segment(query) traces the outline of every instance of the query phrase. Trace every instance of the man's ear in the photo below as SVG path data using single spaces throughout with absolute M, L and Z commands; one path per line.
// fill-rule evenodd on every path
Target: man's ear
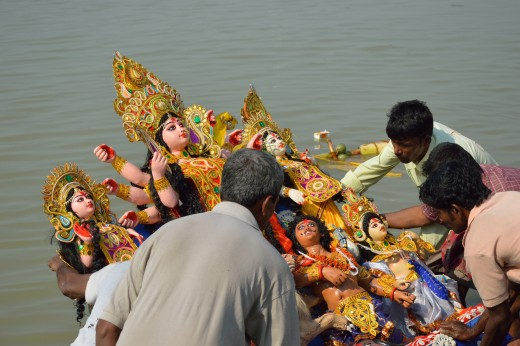
M 430 146 L 431 142 L 431 136 L 426 136 L 428 137 L 425 137 L 423 141 L 424 145 L 428 148 Z
M 450 213 L 452 213 L 459 216 L 463 214 L 463 212 L 462 207 L 456 204 L 451 204 L 450 209 Z
M 269 208 L 269 203 L 273 203 L 273 196 L 270 196 L 270 195 L 266 197 L 262 200 L 261 207 L 262 215 L 264 216 L 268 213 L 270 213 L 272 209 Z

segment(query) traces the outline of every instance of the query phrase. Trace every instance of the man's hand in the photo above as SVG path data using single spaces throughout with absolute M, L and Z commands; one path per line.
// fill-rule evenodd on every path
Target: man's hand
M 62 258 L 58 255 L 54 255 L 48 262 L 48 266 L 52 271 L 57 272 L 60 267 L 64 265 L 67 265 L 60 259 Z
M 442 322 L 440 326 L 440 332 L 460 341 L 465 341 L 473 339 L 475 336 L 470 327 L 463 323 L 457 320 L 448 320 Z

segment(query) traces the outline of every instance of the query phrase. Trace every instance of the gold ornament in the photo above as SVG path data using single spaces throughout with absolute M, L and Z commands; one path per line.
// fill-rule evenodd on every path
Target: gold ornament
M 126 164 L 127 160 L 121 157 L 116 155 L 112 163 L 111 164 L 116 171 L 117 171 L 120 175 L 122 171 L 125 164 Z
M 366 196 L 362 196 L 358 194 L 350 188 L 346 188 L 341 192 L 345 202 L 342 207 L 349 225 L 354 231 L 353 235 L 356 241 L 360 242 L 365 240 L 367 236 L 362 228 L 363 217 L 369 212 L 372 212 L 378 214 L 377 208 Z
M 256 133 L 264 133 L 268 131 L 272 131 L 279 135 L 286 144 L 288 148 L 291 152 L 287 152 L 291 156 L 297 156 L 297 150 L 292 138 L 291 130 L 286 128 L 282 131 L 274 121 L 271 116 L 267 111 L 264 106 L 254 87 L 251 85 L 247 96 L 244 101 L 244 105 L 241 111 L 241 115 L 244 126 L 243 139 L 243 143 L 247 143 Z
M 118 188 L 116 194 L 116 196 L 124 200 L 128 200 L 130 193 L 130 186 L 123 184 L 118 184 Z
M 172 112 L 181 117 L 184 107 L 179 94 L 167 83 L 163 82 L 140 64 L 129 58 L 121 55 L 119 52 L 115 52 L 113 63 L 115 86 L 118 96 L 114 102 L 115 111 L 122 117 L 123 125 L 126 135 L 130 142 L 137 141 L 143 141 L 142 135 L 139 131 L 145 131 L 151 138 L 155 138 L 156 133 L 160 130 L 159 124 L 163 115 L 168 112 Z
M 83 244 L 78 244 L 78 251 L 80 255 L 88 256 L 92 256 L 94 248 L 94 247 L 92 243 L 81 243 Z
M 162 177 L 156 180 L 154 180 L 154 185 L 157 192 L 159 192 L 168 189 L 168 188 L 170 185 L 169 181 L 168 180 L 165 176 Z
M 207 111 L 204 107 L 195 104 L 185 109 L 183 113 L 183 119 L 190 133 L 189 137 L 191 142 L 188 145 L 188 151 L 190 155 L 212 157 L 216 158 L 221 156 L 221 148 L 214 139 L 213 131 L 213 127 L 210 123 L 209 119 L 206 117 Z
M 141 211 L 136 213 L 138 220 L 140 224 L 149 224 L 149 219 L 148 215 L 145 211 Z
M 368 334 L 368 338 L 375 338 L 378 332 L 379 325 L 376 316 L 370 295 L 366 292 L 360 292 L 342 300 L 336 308 L 335 313 L 346 317 L 350 322 L 360 329 L 361 333 Z
M 80 221 L 72 212 L 67 211 L 67 195 L 71 189 L 80 189 L 89 194 L 93 201 L 95 206 L 95 212 L 94 217 L 97 221 L 104 222 L 110 222 L 116 218 L 110 211 L 110 203 L 106 191 L 105 186 L 96 183 L 82 170 L 78 168 L 76 164 L 72 163 L 67 163 L 62 166 L 55 167 L 47 178 L 42 188 L 43 206 L 44 213 L 48 216 L 50 222 L 56 230 L 55 237 L 62 242 L 73 242 L 75 233 L 73 227 L 74 223 Z

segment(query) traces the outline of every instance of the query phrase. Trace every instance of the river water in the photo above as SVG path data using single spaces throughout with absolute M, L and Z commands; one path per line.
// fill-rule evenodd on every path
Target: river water
M 97 161 L 91 151 L 97 144 L 106 143 L 115 147 L 118 153 L 139 164 L 144 160 L 145 147 L 139 143 L 129 143 L 123 133 L 120 120 L 113 110 L 112 54 L 115 49 L 137 60 L 179 91 L 186 105 L 197 103 L 219 112 L 228 111 L 237 117 L 250 83 L 254 84 L 264 103 L 280 126 L 292 128 L 297 147 L 317 152 L 312 136 L 314 131 L 329 130 L 335 143 L 345 143 L 349 149 L 385 137 L 386 112 L 397 102 L 416 98 L 426 101 L 437 121 L 447 124 L 483 145 L 501 165 L 520 167 L 520 159 L 517 153 L 520 103 L 520 2 L 515 0 L 361 1 L 339 0 L 317 1 L 158 0 L 146 5 L 144 1 L 58 0 L 0 0 L 0 118 L 1 195 L 0 284 L 0 345 L 63 345 L 73 340 L 78 328 L 72 303 L 58 292 L 54 275 L 47 267 L 47 260 L 53 255 L 55 246 L 50 245 L 50 225 L 42 211 L 41 186 L 46 176 L 55 165 L 75 161 L 98 181 L 114 175 L 112 168 Z M 386 178 L 368 191 L 383 211 L 392 211 L 417 203 L 417 190 L 406 176 Z M 114 198 L 113 210 L 118 214 L 128 209 L 128 205 Z M 340 178 L 344 172 L 333 168 L 331 174 Z

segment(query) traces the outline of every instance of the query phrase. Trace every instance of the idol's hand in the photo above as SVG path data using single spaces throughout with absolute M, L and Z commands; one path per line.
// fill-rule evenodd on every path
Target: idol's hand
M 132 211 L 127 211 L 118 221 L 123 227 L 132 228 L 136 227 L 139 224 L 137 216 L 135 212 L 136 211 L 130 210 Z
M 396 280 L 392 286 L 398 290 L 404 291 L 404 290 L 408 289 L 411 284 L 412 283 L 408 280 Z
M 115 195 L 117 192 L 118 188 L 118 184 L 114 179 L 110 178 L 105 178 L 101 184 L 105 186 L 107 191 L 107 194 L 111 195 Z
M 348 275 L 340 269 L 332 267 L 323 267 L 322 270 L 322 274 L 324 278 L 325 279 L 337 287 L 344 283 L 348 276 Z
M 133 238 L 136 238 L 138 240 L 139 244 L 142 244 L 143 240 L 144 242 L 144 237 L 136 231 L 135 230 L 131 228 L 127 228 L 127 231 L 129 235 Z
M 116 154 L 115 150 L 111 147 L 105 144 L 101 144 L 95 148 L 93 152 L 99 160 L 103 162 L 111 163 L 115 160 Z
M 295 267 L 295 261 L 293 256 L 289 254 L 282 254 L 282 256 L 288 265 L 291 272 L 294 271 Z
M 400 304 L 405 308 L 409 308 L 413 303 L 414 302 L 416 297 L 412 294 L 407 292 L 396 290 L 393 297 L 396 302 Z
M 166 169 L 167 169 L 168 162 L 166 158 L 159 152 L 154 152 L 153 156 L 150 162 L 151 165 L 152 175 L 154 179 L 158 179 L 164 177 Z
M 227 141 L 232 145 L 235 146 L 241 143 L 243 139 L 242 133 L 243 135 L 243 130 L 238 129 L 233 131 L 228 135 L 228 137 Z
M 93 239 L 93 237 L 89 230 L 85 227 L 76 222 L 73 224 L 73 228 L 75 233 L 83 242 L 88 243 L 92 243 Z
M 302 205 L 305 201 L 305 193 L 304 195 L 301 191 L 294 189 L 290 189 L 288 193 L 289 198 L 299 205 Z
M 249 141 L 247 145 L 247 148 L 258 150 L 261 150 L 263 141 L 261 133 L 256 133 L 258 134 L 253 135 L 251 139 Z

